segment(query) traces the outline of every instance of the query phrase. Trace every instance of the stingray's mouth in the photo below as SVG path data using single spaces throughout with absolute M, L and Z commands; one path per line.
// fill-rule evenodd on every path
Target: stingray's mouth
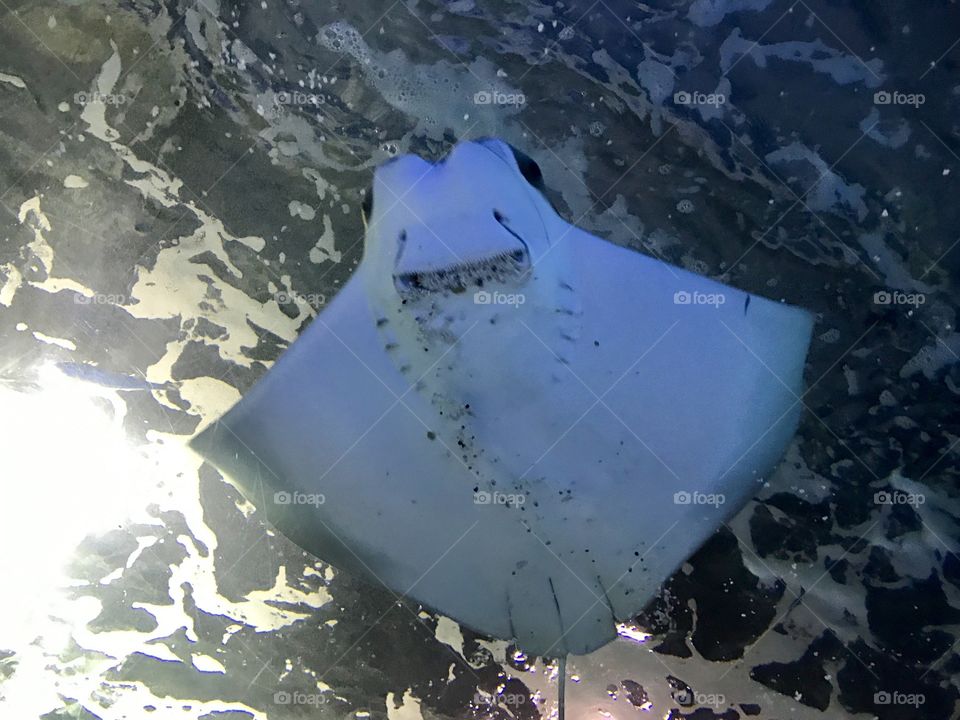
M 529 255 L 526 250 L 518 250 L 500 253 L 480 259 L 437 269 L 399 273 L 393 277 L 398 292 L 403 296 L 439 292 L 463 293 L 470 288 L 482 288 L 486 285 L 506 282 L 520 278 L 529 267 Z
M 521 280 L 531 267 L 531 256 L 526 242 L 508 227 L 499 214 L 495 212 L 495 217 L 500 225 L 509 233 L 509 241 L 494 252 L 474 257 L 458 258 L 459 262 L 433 267 L 399 270 L 393 274 L 394 284 L 398 293 L 406 299 L 433 293 L 462 293 L 470 289 L 481 289 L 487 286 Z M 401 235 L 398 256 L 403 256 L 406 237 Z

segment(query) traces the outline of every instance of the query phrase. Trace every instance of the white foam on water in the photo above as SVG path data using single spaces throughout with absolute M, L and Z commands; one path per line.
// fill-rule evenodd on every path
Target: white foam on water
M 353 58 L 369 84 L 392 106 L 418 122 L 413 134 L 424 134 L 439 141 L 448 129 L 459 138 L 498 134 L 508 117 L 521 112 L 525 101 L 524 95 L 498 75 L 496 66 L 482 56 L 460 65 L 443 60 L 427 65 L 414 64 L 400 49 L 382 53 L 370 47 L 359 32 L 347 22 L 338 21 L 321 28 L 317 37 L 318 44 L 329 50 L 346 54 Z
M 655 105 L 661 105 L 673 95 L 675 80 L 675 73 L 669 66 L 652 59 L 645 59 L 638 65 L 637 72 L 640 84 L 648 93 L 651 102 Z
M 68 189 L 82 189 L 88 187 L 88 183 L 82 176 L 70 174 L 66 176 L 64 180 L 64 187 Z
M 27 89 L 27 85 L 20 77 L 6 73 L 0 72 L 0 83 L 8 84 L 19 89 Z
M 885 241 L 886 234 L 882 229 L 873 232 L 861 233 L 857 238 L 859 243 L 864 249 L 875 267 L 879 270 L 888 288 L 901 290 L 910 293 L 928 293 L 933 291 L 932 287 L 912 277 L 906 259 L 902 257 L 889 248 Z
M 423 716 L 421 710 L 420 700 L 412 695 L 411 689 L 407 688 L 398 702 L 393 692 L 387 692 L 385 700 L 386 711 L 388 720 L 423 720 Z
M 900 378 L 908 378 L 919 372 L 923 374 L 928 380 L 933 380 L 940 371 L 949 366 L 960 361 L 960 333 L 952 332 L 933 339 L 921 349 L 903 365 L 899 372 Z
M 720 67 L 725 75 L 744 56 L 749 57 L 758 67 L 765 68 L 770 58 L 777 58 L 785 61 L 808 64 L 815 72 L 828 75 L 839 85 L 861 83 L 870 88 L 879 87 L 885 79 L 882 60 L 876 59 L 866 61 L 828 46 L 819 39 L 807 42 L 789 41 L 764 45 L 759 42 L 742 37 L 740 28 L 734 28 L 720 47 Z
M 38 331 L 33 331 L 34 338 L 44 343 L 54 345 L 74 352 L 77 348 L 75 343 L 69 339 L 52 337 Z
M 766 154 L 765 159 L 769 164 L 793 164 L 806 165 L 808 170 L 807 176 L 810 186 L 804 201 L 813 211 L 828 211 L 842 215 L 846 211 L 854 213 L 861 222 L 866 217 L 867 209 L 864 200 L 866 189 L 858 183 L 848 184 L 843 179 L 818 153 L 797 141 Z
M 878 108 L 874 107 L 859 124 L 860 130 L 880 145 L 894 149 L 901 147 L 908 141 L 912 133 L 909 122 L 904 118 L 898 118 L 895 125 L 889 122 L 883 122 Z
M 464 639 L 458 624 L 452 620 L 444 616 L 438 616 L 435 634 L 436 639 L 452 648 L 458 655 L 463 656 L 464 651 L 463 646 Z
M 771 4 L 772 0 L 694 0 L 689 9 L 687 18 L 700 27 L 711 27 L 720 23 L 727 14 L 745 11 L 758 12 L 764 10 Z

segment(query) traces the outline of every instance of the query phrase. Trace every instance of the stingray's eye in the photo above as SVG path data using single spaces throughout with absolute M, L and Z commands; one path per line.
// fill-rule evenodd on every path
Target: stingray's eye
M 534 187 L 542 193 L 546 190 L 541 170 L 538 164 L 534 160 L 524 153 L 513 146 L 509 145 L 519 169 L 522 175 L 530 185 Z
M 372 186 L 371 188 L 367 189 L 362 199 L 361 208 L 364 220 L 368 223 L 370 222 L 370 218 L 372 214 L 373 196 Z

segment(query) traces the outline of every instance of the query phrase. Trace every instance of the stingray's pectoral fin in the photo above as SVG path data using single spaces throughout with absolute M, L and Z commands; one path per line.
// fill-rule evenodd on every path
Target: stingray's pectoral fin
M 323 560 L 339 568 L 343 568 L 370 581 L 376 581 L 369 571 L 359 563 L 352 549 L 345 544 L 341 537 L 326 524 L 319 512 L 321 493 L 302 493 L 291 482 L 280 480 L 273 468 L 270 459 L 264 456 L 265 448 L 253 446 L 252 439 L 262 434 L 261 419 L 247 413 L 252 407 L 241 402 L 223 418 L 213 423 L 191 440 L 190 447 L 213 465 L 243 493 L 265 516 L 270 525 L 281 529 L 286 537 L 303 548 L 324 548 Z
M 513 639 L 529 654 L 551 657 L 588 653 L 616 637 L 616 623 L 640 612 L 663 582 L 754 494 L 790 442 L 802 405 L 803 368 L 813 319 L 805 312 L 740 291 L 601 240 L 562 221 L 535 190 L 536 170 L 501 143 L 461 143 L 442 164 L 431 166 L 416 158 L 402 158 L 377 170 L 363 262 L 357 272 L 268 372 L 231 411 L 193 443 L 196 449 L 231 476 L 273 525 L 308 552 L 422 603 L 485 635 Z M 471 287 L 496 288 L 518 301 L 503 310 L 465 292 Z M 515 488 L 524 502 L 503 504 L 489 489 Z

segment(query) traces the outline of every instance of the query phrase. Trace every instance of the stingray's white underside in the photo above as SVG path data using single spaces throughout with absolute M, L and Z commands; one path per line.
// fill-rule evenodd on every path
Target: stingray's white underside
M 570 260 L 554 278 L 551 261 L 543 261 L 540 281 L 558 281 L 576 297 L 567 316 L 552 320 L 550 306 L 480 306 L 466 336 L 410 370 L 385 349 L 383 308 L 371 299 L 368 280 L 376 265 L 366 257 L 354 277 L 246 397 L 194 441 L 194 447 L 230 476 L 282 532 L 316 556 L 427 605 L 486 635 L 514 639 L 528 653 L 553 656 L 588 652 L 614 637 L 615 623 L 637 614 L 669 575 L 750 498 L 778 460 L 796 427 L 811 317 L 803 311 L 736 290 L 592 237 L 538 205 L 548 237 Z M 278 492 L 322 494 L 324 502 L 288 502 Z M 444 383 L 440 402 L 432 381 Z

